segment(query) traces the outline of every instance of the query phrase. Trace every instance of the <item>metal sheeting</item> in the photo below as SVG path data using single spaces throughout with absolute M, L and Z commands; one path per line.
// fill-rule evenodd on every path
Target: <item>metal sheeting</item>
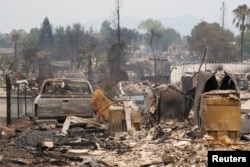
M 206 64 L 203 64 L 201 67 L 201 71 L 203 71 L 203 72 L 208 70 L 212 72 L 216 72 L 218 69 L 224 71 L 231 73 L 246 73 L 250 72 L 250 64 L 231 63 L 210 63 Z M 187 75 L 188 72 L 190 74 L 198 72 L 200 64 L 184 64 L 182 65 L 171 65 L 170 69 L 171 68 L 176 67 L 176 69 L 175 69 L 171 72 L 170 77 L 171 84 L 176 84 L 181 82 L 181 77 Z

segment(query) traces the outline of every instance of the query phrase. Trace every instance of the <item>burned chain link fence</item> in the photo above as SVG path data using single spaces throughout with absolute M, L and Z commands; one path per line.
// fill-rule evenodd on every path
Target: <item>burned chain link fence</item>
M 29 114 L 33 114 L 32 113 L 33 96 L 29 92 L 28 82 L 26 80 L 22 82 L 17 82 L 12 78 L 10 74 L 6 74 L 5 79 L 6 82 L 1 87 L 3 93 L 2 94 L 0 98 L 1 111 L 0 112 L 0 125 L 5 126 L 10 124 L 14 121 L 25 115 Z

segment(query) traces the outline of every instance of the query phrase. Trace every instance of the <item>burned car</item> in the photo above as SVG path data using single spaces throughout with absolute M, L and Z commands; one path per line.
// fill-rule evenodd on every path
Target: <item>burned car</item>
M 67 116 L 75 116 L 87 118 L 93 118 L 93 110 L 91 106 L 90 101 L 92 97 L 93 90 L 91 85 L 88 80 L 84 79 L 62 78 L 52 78 L 44 81 L 41 87 L 40 91 L 38 95 L 34 101 L 34 111 L 35 119 L 37 123 L 49 121 L 50 122 L 55 122 L 56 124 L 64 122 Z

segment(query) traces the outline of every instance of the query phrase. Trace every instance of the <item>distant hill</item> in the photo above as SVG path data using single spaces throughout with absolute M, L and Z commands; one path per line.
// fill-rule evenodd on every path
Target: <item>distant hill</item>
M 191 32 L 195 25 L 196 26 L 199 22 L 203 21 L 199 19 L 189 15 L 180 15 L 182 16 L 172 17 L 159 18 L 155 18 L 153 19 L 158 20 L 167 28 L 172 28 L 176 30 L 182 36 L 191 35 Z M 122 17 L 121 20 L 121 27 L 126 27 L 130 29 L 137 29 L 138 26 L 143 20 L 137 18 L 131 17 Z M 99 31 L 102 23 L 105 19 L 96 19 L 88 22 L 83 23 L 84 27 L 87 29 L 92 26 L 95 30 Z M 231 26 L 230 25 L 229 29 L 237 35 L 239 34 L 238 30 L 235 27 Z
M 194 27 L 200 22 L 202 21 L 198 19 L 189 15 L 181 15 L 181 16 L 170 18 L 160 18 L 159 21 L 161 21 L 163 25 L 167 28 L 172 28 L 179 32 L 181 36 L 191 35 L 191 32 Z

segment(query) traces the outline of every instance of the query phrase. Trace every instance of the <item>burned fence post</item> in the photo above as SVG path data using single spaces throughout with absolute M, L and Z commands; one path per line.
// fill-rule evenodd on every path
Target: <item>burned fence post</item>
M 7 116 L 6 114 L 7 118 L 6 116 L 7 120 L 7 124 L 8 126 L 11 122 L 11 83 L 9 74 L 6 74 L 6 93 L 7 109 Z
M 24 97 L 25 103 L 24 101 L 25 109 L 25 116 L 27 113 L 27 95 L 26 84 L 24 84 Z
M 20 109 L 20 97 L 19 92 L 20 94 L 20 88 L 18 83 L 17 86 L 17 118 L 19 119 L 20 115 L 19 111 L 20 113 L 19 107 Z

